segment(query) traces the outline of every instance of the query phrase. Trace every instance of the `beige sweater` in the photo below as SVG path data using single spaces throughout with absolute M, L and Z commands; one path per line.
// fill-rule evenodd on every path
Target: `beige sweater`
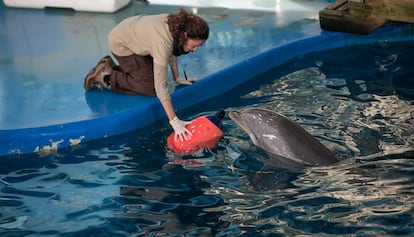
M 173 39 L 167 23 L 167 18 L 168 14 L 160 14 L 158 15 L 140 15 L 127 18 L 122 21 L 116 26 L 112 30 L 109 35 L 108 40 L 109 48 L 111 52 L 119 56 L 128 56 L 134 54 L 145 56 L 150 54 L 153 58 L 154 62 L 154 83 L 157 96 L 161 101 L 170 98 L 168 90 L 168 71 L 169 60 L 172 54 Z

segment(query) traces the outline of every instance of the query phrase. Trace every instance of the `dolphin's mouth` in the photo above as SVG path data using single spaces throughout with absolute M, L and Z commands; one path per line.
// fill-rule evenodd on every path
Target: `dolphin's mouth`
M 249 130 L 245 125 L 244 119 L 242 117 L 242 113 L 238 111 L 229 111 L 228 114 L 231 120 L 232 120 L 242 129 L 247 133 L 250 135 Z
M 234 121 L 236 122 L 240 119 L 240 115 L 241 113 L 237 111 L 229 111 L 228 113 L 230 118 Z
M 243 118 L 242 117 L 242 113 L 238 111 L 229 111 L 228 114 L 231 120 L 232 120 L 239 126 L 244 130 L 246 131 L 246 127 L 245 127 Z

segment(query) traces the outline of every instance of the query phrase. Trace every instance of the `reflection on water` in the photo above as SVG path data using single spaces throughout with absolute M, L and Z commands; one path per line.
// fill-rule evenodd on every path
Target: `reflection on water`
M 223 121 L 224 136 L 217 149 L 199 154 L 190 163 L 187 157 L 179 159 L 166 149 L 165 139 L 170 131 L 155 125 L 146 129 L 84 145 L 46 157 L 29 156 L 0 159 L 0 232 L 8 236 L 200 236 L 231 236 L 252 235 L 293 236 L 298 235 L 413 236 L 414 170 L 414 100 L 412 59 L 414 49 L 409 42 L 395 44 L 380 44 L 357 46 L 301 56 L 259 78 L 252 80 L 250 90 L 237 89 L 220 101 L 220 108 L 212 106 L 213 110 L 229 107 L 241 109 L 250 106 L 264 107 L 281 113 L 300 124 L 340 158 L 340 162 L 332 166 L 290 170 L 279 169 L 263 170 L 263 166 L 268 158 L 264 152 L 253 146 L 247 135 L 228 118 Z

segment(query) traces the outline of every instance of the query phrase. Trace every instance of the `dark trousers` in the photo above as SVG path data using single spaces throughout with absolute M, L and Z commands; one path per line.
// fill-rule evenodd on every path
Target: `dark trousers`
M 111 83 L 111 89 L 116 92 L 126 94 L 135 94 L 152 96 L 156 96 L 154 84 L 153 59 L 151 56 L 142 56 L 134 54 L 129 56 L 125 56 L 123 57 L 113 54 L 119 63 L 119 66 L 115 66 L 111 73 L 110 77 Z

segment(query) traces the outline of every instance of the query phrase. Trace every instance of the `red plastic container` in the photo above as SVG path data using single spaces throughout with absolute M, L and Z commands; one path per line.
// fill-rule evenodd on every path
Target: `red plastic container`
M 187 125 L 186 124 L 186 128 L 191 131 L 192 135 L 187 141 L 174 140 L 175 133 L 170 134 L 167 140 L 167 145 L 170 150 L 174 153 L 181 155 L 190 155 L 202 149 L 207 148 L 214 148 L 217 144 L 220 139 L 223 135 L 222 130 L 218 127 L 209 119 L 205 116 L 201 116 L 191 121 L 193 122 Z

